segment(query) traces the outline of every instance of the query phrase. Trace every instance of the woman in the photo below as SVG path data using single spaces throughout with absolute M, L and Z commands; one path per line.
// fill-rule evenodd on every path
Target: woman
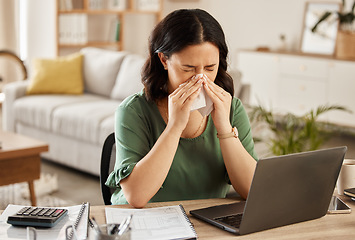
M 155 27 L 149 39 L 149 55 L 142 72 L 142 80 L 145 87 L 143 91 L 125 99 L 116 111 L 116 124 L 115 129 L 117 152 L 117 159 L 115 168 L 105 184 L 116 189 L 111 198 L 112 204 L 123 204 L 128 203 L 135 207 L 143 207 L 149 202 L 225 197 L 230 185 L 243 197 L 247 197 L 255 168 L 257 158 L 254 149 L 249 120 L 240 100 L 233 98 L 233 81 L 227 73 L 227 56 L 228 52 L 223 31 L 218 22 L 208 13 L 200 9 L 188 10 L 184 9 L 172 12 Z M 192 104 L 203 88 L 215 107 L 209 116 L 203 116 L 198 110 L 190 111 Z M 233 133 L 239 130 L 239 138 Z

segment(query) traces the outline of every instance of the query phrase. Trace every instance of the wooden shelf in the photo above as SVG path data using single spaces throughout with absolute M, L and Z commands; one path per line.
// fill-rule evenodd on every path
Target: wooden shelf
M 84 44 L 60 44 L 58 45 L 61 49 L 62 47 L 67 48 L 80 48 L 94 46 L 102 47 L 107 46 L 116 46 L 120 48 L 121 47 L 121 43 L 119 42 L 114 42 L 96 41 L 92 41 Z
M 113 47 L 119 50 L 124 50 L 125 43 L 124 42 L 125 29 L 128 22 L 125 19 L 125 15 L 130 14 L 147 14 L 155 16 L 156 22 L 157 24 L 162 18 L 162 14 L 163 0 L 158 0 L 160 6 L 157 11 L 141 10 L 135 8 L 135 0 L 127 0 L 127 10 L 101 9 L 90 9 L 90 0 L 82 0 L 82 9 L 76 9 L 64 10 L 60 6 L 61 0 L 57 0 L 56 22 L 57 22 L 56 38 L 57 42 L 57 55 L 60 55 L 61 50 L 88 47 L 88 46 L 105 48 L 108 47 Z M 106 41 L 106 39 L 102 39 L 102 41 L 92 40 L 89 39 L 89 32 L 93 30 L 91 25 L 95 21 L 90 18 L 90 16 L 107 16 L 107 19 L 116 17 L 118 23 L 119 22 L 119 42 L 110 41 Z M 70 30 L 72 33 L 76 34 L 76 28 L 78 29 L 85 25 L 84 31 L 80 30 L 84 35 L 83 39 L 71 42 L 71 38 L 68 39 L 65 34 L 65 42 L 60 36 L 60 30 L 64 24 L 58 19 L 66 15 L 71 15 L 75 16 L 70 22 L 71 17 L 66 17 L 65 21 L 69 21 L 69 28 L 71 27 L 70 23 L 79 25 Z M 111 27 L 107 33 L 98 35 L 106 36 L 115 35 L 116 27 Z M 81 20 L 76 19 L 75 23 L 75 17 L 79 18 L 81 17 L 86 18 L 87 15 L 87 19 Z M 80 21 L 87 22 L 80 26 Z M 107 40 L 111 40 L 108 37 Z M 89 17 L 91 20 L 88 20 Z
M 106 14 L 161 14 L 161 12 L 159 11 L 151 11 L 133 10 L 125 10 L 121 11 L 113 10 L 91 10 L 79 9 L 76 9 L 72 10 L 67 10 L 63 11 L 63 10 L 58 11 L 58 14 L 73 14 L 77 13 L 82 14 L 93 14 L 91 15 L 99 14 L 97 15 Z
M 347 59 L 339 58 L 334 55 L 315 54 L 313 53 L 306 53 L 299 51 L 287 51 L 269 50 L 263 50 L 247 49 L 243 49 L 240 51 L 257 52 L 275 54 L 281 54 L 286 55 L 311 57 L 328 59 L 337 60 L 354 62 L 355 60 L 351 59 Z

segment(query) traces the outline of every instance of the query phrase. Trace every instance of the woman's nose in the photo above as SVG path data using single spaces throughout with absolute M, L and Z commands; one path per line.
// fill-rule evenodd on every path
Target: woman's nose
M 195 70 L 195 74 L 197 75 L 198 74 L 204 74 L 205 73 L 203 69 L 204 68 L 199 68 Z

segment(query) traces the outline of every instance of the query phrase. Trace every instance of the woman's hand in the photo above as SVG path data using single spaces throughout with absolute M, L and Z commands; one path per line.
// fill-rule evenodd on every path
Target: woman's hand
M 231 132 L 232 127 L 230 123 L 230 109 L 232 100 L 232 96 L 229 93 L 209 79 L 205 74 L 204 76 L 204 87 L 208 95 L 211 99 L 214 105 L 214 109 L 211 113 L 212 118 L 217 131 L 219 134 L 223 134 Z
M 172 127 L 176 130 L 181 134 L 186 127 L 189 119 L 191 106 L 192 104 L 199 94 L 202 86 L 203 81 L 204 81 L 202 77 L 192 77 L 191 79 L 181 84 L 174 92 L 169 95 L 168 100 L 168 123 L 167 127 Z

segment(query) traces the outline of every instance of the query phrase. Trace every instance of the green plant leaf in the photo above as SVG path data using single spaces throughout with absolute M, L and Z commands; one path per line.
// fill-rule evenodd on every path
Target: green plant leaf
M 350 12 L 339 12 L 341 11 L 333 12 L 337 14 L 340 24 L 347 24 L 351 25 L 354 22 L 355 18 L 354 10 L 355 8 L 355 0 L 352 5 L 351 10 Z M 312 32 L 316 32 L 317 28 L 320 23 L 328 18 L 332 13 L 328 11 L 327 11 L 320 17 L 318 21 L 311 30 Z M 342 0 L 342 5 L 344 8 L 345 4 L 345 0 Z
M 313 33 L 317 31 L 316 30 L 319 24 L 323 21 L 327 19 L 332 13 L 328 11 L 326 12 L 322 15 L 318 21 L 311 30 Z
M 318 117 L 322 114 L 331 111 L 337 110 L 351 112 L 345 107 L 338 105 L 322 105 L 312 110 L 301 116 L 297 116 L 291 113 L 288 113 L 284 115 L 275 117 L 273 111 L 268 111 L 261 106 L 254 107 L 250 117 L 251 121 L 259 121 L 266 123 L 266 125 L 273 134 L 265 141 L 269 144 L 269 148 L 272 153 L 276 155 L 281 155 L 318 149 L 324 142 L 329 139 L 330 132 L 325 130 L 328 123 L 318 121 Z

